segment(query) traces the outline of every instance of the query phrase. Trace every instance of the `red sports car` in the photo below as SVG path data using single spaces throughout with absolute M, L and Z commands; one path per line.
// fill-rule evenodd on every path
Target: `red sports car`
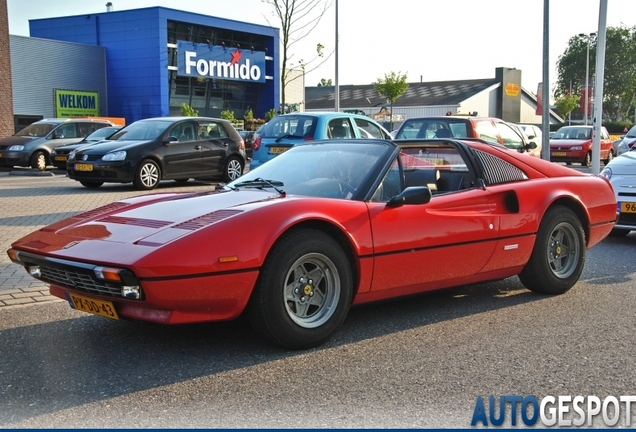
M 616 199 L 608 180 L 477 140 L 436 140 L 391 141 L 377 140 L 314 141 L 301 144 L 213 192 L 153 194 L 116 202 L 57 222 L 16 241 L 8 252 L 11 260 L 24 266 L 31 275 L 50 284 L 51 294 L 67 300 L 73 308 L 115 319 L 134 319 L 169 324 L 229 320 L 246 313 L 256 329 L 274 343 L 297 350 L 323 344 L 341 325 L 351 305 L 517 275 L 529 290 L 550 294 L 564 293 L 576 283 L 584 266 L 586 250 L 607 237 L 616 220 Z

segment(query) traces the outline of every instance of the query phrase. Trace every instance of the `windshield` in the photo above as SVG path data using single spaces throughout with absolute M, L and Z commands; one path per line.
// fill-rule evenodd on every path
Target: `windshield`
M 563 127 L 556 131 L 556 132 L 551 139 L 591 139 L 591 127 L 567 127 Z
M 112 127 L 105 127 L 100 129 L 99 129 L 89 135 L 84 139 L 87 141 L 95 141 L 104 139 L 108 137 L 118 130 L 120 128 Z
M 284 115 L 282 116 L 276 116 L 266 124 L 262 131 L 258 132 L 263 138 L 299 137 L 298 138 L 313 137 L 318 118 L 312 116 L 300 115 Z
M 226 186 L 227 188 L 242 187 L 250 187 L 249 183 L 253 182 L 252 187 L 265 188 L 263 181 L 271 182 L 284 192 L 290 194 L 351 199 L 380 161 L 384 160 L 383 156 L 393 148 L 383 143 L 343 143 L 323 142 L 319 141 L 313 144 L 297 146 L 242 176 Z
M 111 140 L 153 140 L 159 137 L 175 122 L 171 120 L 144 120 L 142 121 L 135 122 L 125 127 L 111 137 Z
M 57 126 L 57 124 L 49 123 L 42 123 L 38 122 L 30 125 L 26 127 L 14 135 L 17 136 L 34 137 L 44 137 Z
M 626 135 L 626 137 L 632 138 L 636 138 L 636 126 L 635 126 L 631 128 Z

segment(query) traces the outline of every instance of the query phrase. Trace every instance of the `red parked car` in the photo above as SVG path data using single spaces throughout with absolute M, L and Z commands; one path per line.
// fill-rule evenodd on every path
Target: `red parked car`
M 580 126 L 565 126 L 560 128 L 556 132 L 550 139 L 550 160 L 554 162 L 579 163 L 583 166 L 590 166 L 592 162 L 592 126 Z M 600 128 L 600 158 L 606 166 L 615 156 L 613 146 L 613 142 L 604 126 Z
M 404 140 L 399 143 L 383 140 L 358 139 L 298 142 L 286 152 L 213 192 L 161 193 L 127 199 L 53 223 L 15 242 L 7 253 L 13 262 L 21 264 L 32 276 L 50 284 L 50 293 L 66 300 L 75 309 L 115 319 L 123 318 L 169 324 L 230 320 L 246 314 L 256 330 L 275 343 L 295 350 L 323 344 L 340 327 L 352 305 L 472 283 L 496 280 L 516 275 L 527 288 L 538 293 L 561 294 L 573 287 L 583 270 L 586 251 L 610 234 L 616 218 L 616 199 L 608 180 L 477 140 Z

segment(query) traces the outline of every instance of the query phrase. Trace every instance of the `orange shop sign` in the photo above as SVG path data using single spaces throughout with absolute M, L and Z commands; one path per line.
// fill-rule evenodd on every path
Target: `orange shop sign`
M 512 83 L 507 83 L 505 86 L 505 92 L 507 96 L 515 97 L 518 96 L 520 91 L 520 87 L 516 84 Z

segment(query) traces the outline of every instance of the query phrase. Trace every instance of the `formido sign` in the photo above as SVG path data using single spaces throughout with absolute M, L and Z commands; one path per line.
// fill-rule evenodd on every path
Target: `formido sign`
M 99 92 L 68 90 L 54 89 L 56 117 L 60 118 L 73 117 L 94 117 L 99 116 Z

